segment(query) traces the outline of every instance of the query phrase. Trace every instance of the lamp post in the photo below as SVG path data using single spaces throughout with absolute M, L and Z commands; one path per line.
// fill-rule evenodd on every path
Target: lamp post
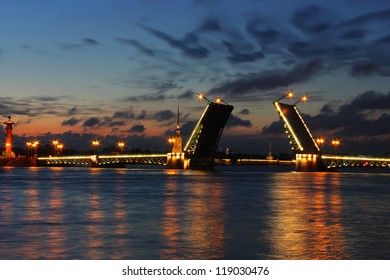
M 98 155 L 98 148 L 100 144 L 100 141 L 98 140 L 93 140 L 92 143 L 93 147 L 94 146 L 96 154 Z
M 34 150 L 35 153 L 34 154 L 35 158 L 37 156 L 37 152 L 39 144 L 39 141 L 38 140 L 34 140 L 36 141 L 32 142 L 32 145 L 31 145 Z
M 27 150 L 27 157 L 30 157 L 31 150 L 32 146 L 32 142 L 28 141 L 26 142 Z
M 62 148 L 63 150 L 64 146 L 62 143 L 59 143 L 57 146 L 58 155 L 60 155 L 62 152 Z
M 57 150 L 59 142 L 58 140 L 52 140 L 53 147 L 54 153 L 54 155 L 57 155 Z
M 331 143 L 332 145 L 333 147 L 334 145 L 335 152 L 337 155 L 338 148 L 341 144 L 341 141 L 338 139 L 334 139 L 334 141 L 333 139 Z
M 287 98 L 291 99 L 292 97 L 293 99 L 294 93 L 293 91 L 288 91 L 286 94 L 277 100 L 278 102 L 283 99 L 287 97 Z
M 219 104 L 220 103 L 222 102 L 223 103 L 226 105 L 231 105 L 229 104 L 222 99 L 218 97 L 216 99 L 215 97 L 215 102 Z
M 304 96 L 300 97 L 300 99 L 292 105 L 294 105 L 294 106 L 300 102 L 305 102 L 309 99 L 308 98 L 306 95 L 302 95 Z
M 119 149 L 120 153 L 122 153 L 126 145 L 125 144 L 123 141 L 119 141 L 117 144 L 117 145 Z
M 197 93 L 198 98 L 199 100 L 203 100 L 203 99 L 209 102 L 210 103 L 212 102 L 202 93 Z

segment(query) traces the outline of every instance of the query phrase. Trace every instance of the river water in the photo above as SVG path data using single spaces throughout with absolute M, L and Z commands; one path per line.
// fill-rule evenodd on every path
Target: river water
M 135 167 L 119 169 L 69 168 L 50 168 L 46 167 L 16 168 L 0 168 L 0 259 L 227 259 L 390 259 L 390 173 L 356 173 L 350 172 L 314 173 L 294 172 L 288 167 L 217 167 L 215 171 L 171 170 L 155 167 Z

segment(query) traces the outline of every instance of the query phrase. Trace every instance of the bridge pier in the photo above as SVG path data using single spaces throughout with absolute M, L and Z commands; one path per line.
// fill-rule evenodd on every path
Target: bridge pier
M 167 154 L 167 166 L 166 164 L 167 169 L 187 169 L 189 168 L 189 164 L 188 160 L 185 156 L 185 153 L 173 153 L 173 152 Z
M 322 159 L 320 154 L 296 154 L 296 159 L 295 170 L 299 172 L 312 172 L 325 171 L 325 167 Z

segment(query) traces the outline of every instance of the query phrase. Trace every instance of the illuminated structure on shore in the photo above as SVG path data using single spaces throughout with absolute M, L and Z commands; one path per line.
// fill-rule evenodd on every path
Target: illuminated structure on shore
M 4 157 L 9 158 L 15 158 L 15 155 L 12 149 L 13 142 L 12 144 L 13 133 L 12 135 L 13 126 L 15 123 L 11 120 L 11 116 L 8 116 L 8 121 L 4 122 L 4 123 L 6 126 L 6 136 L 5 147 L 5 151 L 3 154 Z
M 182 138 L 180 130 L 179 119 L 179 105 L 178 103 L 177 114 L 177 118 L 176 133 L 174 137 L 168 139 L 168 142 L 171 144 L 172 148 L 171 153 L 167 153 L 167 168 L 170 169 L 187 169 L 188 167 L 188 161 L 185 157 L 185 154 L 183 153 L 182 144 Z

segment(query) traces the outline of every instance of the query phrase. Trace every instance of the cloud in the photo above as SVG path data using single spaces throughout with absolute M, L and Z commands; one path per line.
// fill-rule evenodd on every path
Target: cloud
M 369 23 L 378 21 L 382 22 L 386 22 L 390 21 L 390 9 L 387 9 L 383 10 L 372 12 L 367 13 L 347 20 L 340 23 L 340 26 L 350 26 L 354 27 L 358 25 L 364 25 L 369 24 Z
M 70 51 L 74 50 L 79 49 L 83 46 L 82 45 L 74 43 L 60 43 L 59 45 L 62 50 L 66 51 Z
M 82 126 L 85 127 L 96 127 L 100 125 L 100 121 L 99 118 L 95 117 L 92 117 L 90 118 L 85 121 L 84 122 Z
M 280 36 L 280 34 L 276 29 L 268 27 L 266 25 L 262 19 L 255 19 L 247 22 L 245 27 L 246 31 L 250 34 L 258 41 L 262 44 L 265 44 L 273 42 Z
M 210 32 L 217 31 L 217 32 L 222 30 L 220 26 L 219 22 L 217 18 L 207 18 L 207 19 L 201 22 L 198 28 L 198 31 L 201 32 Z
M 310 80 L 314 75 L 319 73 L 323 68 L 323 62 L 317 58 L 306 63 L 299 64 L 287 70 L 286 69 L 280 70 L 274 70 L 253 74 L 245 74 L 233 81 L 229 81 L 211 89 L 208 93 L 215 94 L 220 94 L 222 93 L 231 97 L 236 96 L 242 96 L 255 91 L 260 91 L 276 89 L 280 87 L 286 87 L 296 83 L 301 83 Z
M 238 114 L 247 115 L 251 114 L 250 113 L 250 110 L 245 108 L 241 110 Z
M 227 60 L 233 63 L 253 62 L 254 62 L 260 59 L 262 59 L 266 56 L 260 51 L 256 51 L 248 53 L 246 53 L 240 52 L 235 50 L 233 44 L 229 42 L 225 41 L 224 40 L 224 44 L 228 50 L 229 54 L 226 58 L 227 58 Z
M 127 45 L 133 46 L 134 47 L 144 54 L 145 54 L 148 56 L 155 56 L 156 52 L 153 50 L 147 47 L 140 42 L 136 40 L 130 39 L 121 38 L 117 38 L 116 40 L 121 43 Z
M 133 133 L 141 133 L 145 132 L 146 129 L 144 125 L 142 124 L 135 124 L 137 125 L 133 125 L 128 131 L 128 132 Z
M 84 45 L 91 46 L 97 46 L 101 44 L 97 41 L 93 39 L 89 38 L 84 38 L 83 41 Z
M 291 19 L 291 23 L 297 28 L 302 31 L 306 33 L 320 33 L 325 31 L 330 28 L 330 24 L 325 21 L 324 17 L 326 17 L 323 12 L 323 9 L 317 5 L 311 5 L 306 7 L 295 12 Z
M 176 116 L 176 114 L 170 110 L 161 110 L 163 111 L 159 111 L 154 114 L 154 118 L 159 122 L 170 120 L 175 118 Z
M 244 120 L 240 118 L 233 115 L 231 115 L 226 125 L 227 128 L 235 127 L 239 126 L 248 128 L 252 127 L 252 125 L 251 121 L 247 120 Z
M 83 38 L 80 43 L 60 43 L 58 44 L 61 49 L 65 51 L 71 51 L 83 48 L 85 46 L 97 46 L 101 44 L 97 41 L 93 39 L 89 38 Z
M 124 100 L 125 101 L 138 102 L 152 102 L 161 101 L 165 99 L 165 96 L 162 94 L 145 94 L 147 95 L 131 96 L 129 97 Z
M 113 114 L 112 118 L 115 119 L 122 119 L 131 120 L 135 118 L 135 117 L 134 113 L 130 110 L 126 110 L 124 111 L 117 111 Z
M 179 99 L 193 99 L 196 95 L 196 93 L 192 90 L 188 90 L 183 93 L 179 95 L 178 96 Z
M 162 40 L 168 44 L 172 47 L 177 49 L 181 51 L 184 56 L 194 59 L 200 59 L 207 58 L 210 54 L 209 50 L 199 44 L 197 35 L 193 33 L 189 32 L 181 39 L 177 39 L 166 33 L 146 26 L 141 26 L 151 34 Z
M 61 125 L 64 126 L 73 126 L 79 123 L 81 120 L 73 117 L 67 120 L 62 122 Z

